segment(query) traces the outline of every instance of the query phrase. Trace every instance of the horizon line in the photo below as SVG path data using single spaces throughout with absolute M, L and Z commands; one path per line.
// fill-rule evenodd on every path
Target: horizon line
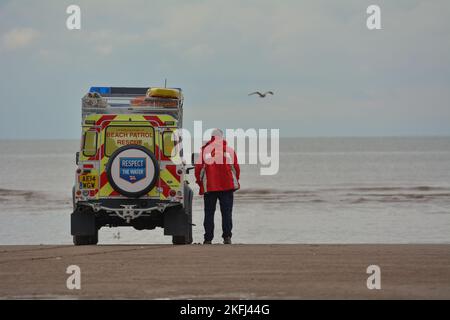
M 338 138 L 450 138 L 450 134 L 444 134 L 440 135 L 434 134 L 428 135 L 353 135 L 355 136 L 349 135 L 337 135 L 333 136 L 329 135 L 322 135 L 324 136 L 319 135 L 315 136 L 311 135 L 299 136 L 280 136 L 280 139 L 314 139 L 321 138 L 325 139 Z M 80 138 L 0 138 L 0 141 L 78 141 Z

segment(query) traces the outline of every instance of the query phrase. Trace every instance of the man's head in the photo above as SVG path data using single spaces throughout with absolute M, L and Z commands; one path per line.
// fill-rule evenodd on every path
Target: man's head
M 211 137 L 217 139 L 223 139 L 223 131 L 217 128 L 213 130 L 211 134 Z

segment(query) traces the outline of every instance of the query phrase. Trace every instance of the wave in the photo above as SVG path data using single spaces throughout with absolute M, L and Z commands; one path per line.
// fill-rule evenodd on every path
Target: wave
M 394 193 L 392 194 L 366 194 L 366 196 L 371 197 L 400 197 L 404 198 L 421 199 L 429 197 L 450 197 L 450 193 L 428 193 L 424 194 L 408 193 Z M 347 194 L 347 196 L 357 196 L 361 194 L 353 194 L 349 193 L 351 194 Z
M 271 188 L 273 189 L 267 188 L 249 188 L 247 189 L 240 189 L 237 194 L 244 195 L 258 195 L 279 194 L 293 195 L 298 194 L 310 194 L 314 193 L 313 191 L 305 190 L 287 190 L 279 189 Z
M 0 188 L 0 199 L 17 198 L 21 198 L 25 200 L 29 200 L 38 199 L 42 197 L 42 195 L 37 192 L 34 191 L 20 190 L 4 189 Z
M 450 188 L 439 187 L 427 186 L 416 186 L 412 187 L 365 187 L 349 188 L 346 190 L 365 192 L 369 192 L 376 191 L 374 192 L 388 191 L 392 192 L 397 191 L 418 191 L 422 192 L 441 191 L 450 191 Z M 341 189 L 327 189 L 330 190 L 343 190 Z
M 320 205 L 324 203 L 341 204 L 388 203 L 399 203 L 403 202 L 418 203 L 437 201 L 443 201 L 450 202 L 450 188 L 430 186 L 396 187 L 387 186 L 383 187 L 353 187 L 306 189 L 297 190 L 276 188 L 244 188 L 235 193 L 235 199 L 242 204 L 272 203 L 274 204 L 293 205 L 301 203 Z M 0 188 L 0 204 L 3 210 L 8 209 L 35 209 L 70 208 L 72 204 L 71 199 L 60 195 L 55 196 L 41 192 L 29 190 L 17 190 Z
M 349 198 L 341 200 L 341 202 L 347 202 L 353 204 L 357 204 L 371 202 L 387 203 L 406 202 L 426 202 L 439 199 L 446 198 L 450 199 L 450 194 L 435 194 L 427 195 L 405 194 L 401 195 L 400 193 L 395 195 L 383 196 L 378 196 L 353 198 Z
M 292 190 L 272 188 L 252 188 L 242 189 L 238 191 L 239 194 L 248 195 L 256 195 L 279 194 L 301 194 L 308 195 L 321 193 L 326 192 L 394 192 L 427 192 L 446 191 L 450 194 L 450 187 L 419 186 L 407 187 L 395 187 L 388 186 L 384 187 L 347 187 L 325 188 L 312 188 L 309 190 Z
M 61 195 L 53 196 L 47 195 L 42 192 L 27 190 L 17 190 L 0 188 L 0 213 L 6 213 L 16 211 L 35 212 L 46 211 L 50 211 L 55 209 L 68 208 L 69 211 L 72 206 L 72 202 L 70 198 L 59 196 Z
M 316 203 L 318 204 L 326 202 L 357 204 L 368 202 L 381 202 L 385 203 L 394 202 L 422 202 L 443 199 L 450 199 L 450 188 L 427 186 L 415 186 L 411 187 L 353 187 L 331 188 L 304 190 L 287 190 L 272 188 L 256 188 L 242 189 L 236 193 L 236 200 L 244 202 L 264 202 L 293 203 Z

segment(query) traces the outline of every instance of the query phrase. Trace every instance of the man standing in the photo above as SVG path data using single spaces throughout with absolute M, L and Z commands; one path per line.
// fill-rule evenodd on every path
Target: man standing
M 205 210 L 204 225 L 205 230 L 204 239 L 204 244 L 211 244 L 214 237 L 214 216 L 216 208 L 217 200 L 219 200 L 222 217 L 222 225 L 224 244 L 231 244 L 232 230 L 232 213 L 234 192 L 240 188 L 239 182 L 240 170 L 236 155 L 233 149 L 228 146 L 223 136 L 223 132 L 219 129 L 213 129 L 211 140 L 202 147 L 200 152 L 200 156 L 195 165 L 195 172 L 196 182 L 200 188 L 200 195 L 204 195 L 204 212 Z

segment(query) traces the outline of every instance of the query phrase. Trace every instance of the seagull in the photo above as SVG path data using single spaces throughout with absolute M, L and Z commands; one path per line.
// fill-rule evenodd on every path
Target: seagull
M 250 92 L 249 96 L 257 94 L 257 96 L 258 94 L 260 98 L 265 98 L 268 94 L 273 95 L 275 94 L 271 91 L 268 91 L 264 93 L 262 93 L 258 91 L 255 92 L 251 93 Z

